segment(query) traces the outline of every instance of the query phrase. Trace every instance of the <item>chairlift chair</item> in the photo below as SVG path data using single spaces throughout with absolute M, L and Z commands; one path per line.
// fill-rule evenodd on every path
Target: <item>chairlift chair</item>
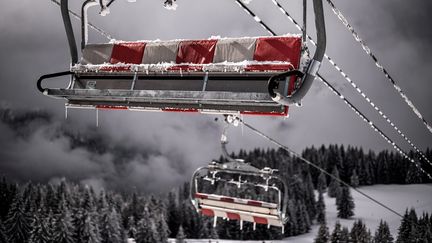
M 193 174 L 190 185 L 190 194 L 192 203 L 198 212 L 206 216 L 214 217 L 214 227 L 218 218 L 224 218 L 230 220 L 240 220 L 240 229 L 243 229 L 243 221 L 252 222 L 255 230 L 256 224 L 264 224 L 270 226 L 282 227 L 282 232 L 287 219 L 286 211 L 288 202 L 288 188 L 284 179 L 277 175 L 277 170 L 266 167 L 261 170 L 239 159 L 234 159 L 229 156 L 226 150 L 227 141 L 225 134 L 226 130 L 225 128 L 221 140 L 222 150 L 224 158 L 228 159 L 228 162 L 212 162 L 207 166 L 199 168 Z M 245 186 L 259 187 L 267 191 L 271 191 L 277 195 L 277 201 L 266 201 L 250 198 L 253 195 L 249 195 L 249 198 L 242 198 L 237 195 L 233 196 L 229 195 L 222 195 L 215 193 L 210 193 L 200 190 L 201 184 L 205 181 L 209 181 L 213 186 L 217 183 L 232 184 L 239 188 Z
M 312 60 L 308 60 L 304 54 L 305 47 L 300 34 L 271 37 L 230 38 L 212 38 L 204 40 L 186 40 L 130 42 L 116 41 L 100 44 L 88 44 L 88 22 L 87 11 L 92 6 L 100 6 L 102 16 L 109 13 L 109 3 L 103 0 L 86 0 L 82 6 L 82 39 L 81 44 L 82 56 L 79 62 L 77 49 L 68 10 L 68 0 L 61 0 L 61 11 L 69 43 L 72 60 L 70 71 L 45 75 L 37 81 L 37 87 L 43 94 L 57 98 L 63 98 L 67 100 L 66 106 L 102 109 L 122 109 L 152 111 L 168 111 L 237 114 L 269 115 L 286 116 L 288 112 L 288 105 L 300 102 L 312 83 L 319 68 L 325 48 L 325 31 L 321 0 L 314 0 L 318 42 L 318 47 Z M 70 84 L 65 88 L 42 88 L 42 80 L 64 75 L 71 75 Z

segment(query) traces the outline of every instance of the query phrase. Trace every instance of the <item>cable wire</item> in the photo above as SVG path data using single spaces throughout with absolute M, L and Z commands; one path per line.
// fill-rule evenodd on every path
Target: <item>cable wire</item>
M 255 133 L 282 149 L 286 151 L 292 155 L 298 158 L 302 161 L 310 166 L 311 166 L 325 174 L 333 179 L 357 192 L 368 199 L 372 201 L 376 204 L 384 208 L 394 214 L 402 218 L 404 217 L 399 213 L 393 209 L 369 195 L 362 191 L 357 188 L 352 187 L 351 185 L 330 173 L 317 165 L 306 159 L 288 147 L 284 145 L 267 135 L 257 129 L 249 124 L 245 122 L 241 119 L 240 121 L 244 126 L 248 128 Z
M 339 66 L 339 65 L 334 62 L 332 58 L 325 54 L 324 56 L 332 65 L 344 78 L 367 102 L 373 109 L 377 111 L 382 118 L 406 141 L 420 156 L 432 166 L 432 163 L 418 147 L 403 133 L 387 115 L 367 96 L 358 86 Z M 271 0 L 289 20 L 301 31 L 304 31 L 300 25 L 283 7 L 277 0 Z M 313 38 L 307 35 L 307 37 L 311 43 L 315 46 L 317 45 Z
M 94 30 L 100 34 L 105 37 L 109 40 L 115 39 L 113 37 L 102 29 L 98 27 L 90 22 L 88 22 L 88 25 Z M 76 19 L 80 20 L 81 22 L 81 16 L 76 13 L 73 11 L 69 9 L 69 13 Z M 56 0 L 51 0 L 52 3 L 57 5 L 60 6 L 60 2 L 59 2 Z
M 430 179 L 432 179 L 432 176 L 421 167 L 415 160 L 408 156 L 406 152 L 405 152 L 394 142 L 380 129 L 369 119 L 362 113 L 338 91 L 326 81 L 319 75 L 320 79 L 337 95 L 354 111 L 355 111 L 357 115 L 370 125 L 370 127 L 382 137 L 390 144 L 394 147 L 394 149 L 411 162 L 414 163 L 417 168 L 426 175 Z M 366 96 L 354 83 L 334 62 L 330 57 L 325 54 L 325 56 L 341 73 L 353 86 L 355 86 L 356 90 Z M 301 27 L 282 6 L 276 0 L 272 0 L 273 3 L 277 5 L 282 12 L 291 20 L 300 31 L 302 31 Z M 307 36 L 312 44 L 316 45 L 315 41 L 308 35 Z M 386 117 L 386 121 L 394 125 L 392 126 L 397 128 L 391 120 Z M 257 16 L 248 8 L 248 13 L 252 16 Z M 369 98 L 367 100 L 369 104 L 373 105 L 374 109 L 376 107 Z M 381 111 L 380 115 L 381 114 L 385 115 Z M 275 32 L 271 34 L 276 35 Z M 398 133 L 401 134 L 402 132 Z
M 252 16 L 254 20 L 258 23 L 267 31 L 272 35 L 276 35 L 276 33 L 267 25 L 253 12 L 240 0 L 235 0 L 238 5 L 247 13 L 251 16 Z
M 366 44 L 363 39 L 360 38 L 358 34 L 355 30 L 338 8 L 334 4 L 331 0 L 326 0 L 332 9 L 334 13 L 345 27 L 350 31 L 355 40 L 359 43 L 366 54 L 370 56 L 375 63 L 376 67 L 381 71 L 394 88 L 399 94 L 405 102 L 412 110 L 423 123 L 429 131 L 432 134 L 432 127 L 412 102 L 401 88 L 396 82 L 390 75 L 388 71 L 385 69 L 376 56 Z
M 394 142 L 380 129 L 368 118 L 346 98 L 335 88 L 324 78 L 323 78 L 321 74 L 318 74 L 318 79 L 324 83 L 329 89 L 341 99 L 343 100 L 345 104 L 349 106 L 363 121 L 369 124 L 371 128 L 383 137 L 386 141 L 388 143 L 393 146 L 393 148 L 401 154 L 404 158 L 408 160 L 412 163 L 422 172 L 426 175 L 427 175 L 429 179 L 432 179 L 432 176 L 419 165 L 415 160 L 408 156 L 409 155 L 405 152 Z

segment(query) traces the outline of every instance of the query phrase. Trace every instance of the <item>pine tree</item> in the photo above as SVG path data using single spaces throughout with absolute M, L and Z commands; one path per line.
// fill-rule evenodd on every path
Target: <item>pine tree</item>
M 32 218 L 24 209 L 23 201 L 20 193 L 17 192 L 7 215 L 5 224 L 6 226 L 6 233 L 8 237 L 9 242 L 20 243 L 26 243 L 28 239 L 31 230 L 31 226 Z
M 169 228 L 166 221 L 166 218 L 163 213 L 158 214 L 160 215 L 156 220 L 155 218 L 156 222 L 158 231 L 159 239 L 158 241 L 161 242 L 167 242 L 168 238 L 170 234 Z
M 327 224 L 321 224 L 319 230 L 318 229 L 318 234 L 315 239 L 314 242 L 315 243 L 328 243 L 329 241 L 329 231 L 327 226 L 325 225 Z
M 326 220 L 325 204 L 322 192 L 319 192 L 318 200 L 317 205 L 317 221 L 319 224 L 323 224 L 327 221 Z
M 398 235 L 396 243 L 401 243 L 408 242 L 409 238 L 410 238 L 411 230 L 413 229 L 413 225 L 414 221 L 413 222 L 412 217 L 408 211 L 407 209 L 402 219 L 401 224 L 398 230 Z
M 127 236 L 130 238 L 135 238 L 137 232 L 137 228 L 135 224 L 135 220 L 133 216 L 129 216 L 131 217 L 128 217 L 127 224 Z
M 337 202 L 338 217 L 345 219 L 349 218 L 354 215 L 354 211 L 355 205 L 349 189 L 348 187 L 343 187 L 341 193 Z
M 122 242 L 121 231 L 120 220 L 119 216 L 117 212 L 113 206 L 109 206 L 106 200 L 105 194 L 102 193 L 99 200 L 100 205 L 101 209 L 100 225 L 101 243 L 118 243 Z
M 153 220 L 144 217 L 138 222 L 138 226 L 135 241 L 136 239 L 136 243 L 149 243 L 158 242 L 158 238 L 156 226 Z
M 212 239 L 219 239 L 219 236 L 217 231 L 215 227 L 211 227 L 211 228 L 210 232 L 211 230 L 210 237 Z
M 74 223 L 76 228 L 75 232 L 75 237 L 77 241 L 84 243 L 98 243 L 101 241 L 100 236 L 99 225 L 98 223 L 99 221 L 97 217 L 96 210 L 94 202 L 94 196 L 90 189 L 91 188 L 86 187 L 84 193 L 81 208 L 78 212 L 74 220 Z
M 422 175 L 419 169 L 416 164 L 412 163 L 410 163 L 410 165 L 408 169 L 405 181 L 408 184 L 417 184 L 422 183 Z
M 339 179 L 339 173 L 337 168 L 336 165 L 333 169 L 332 174 L 335 178 L 332 178 L 331 179 L 328 189 L 328 196 L 333 198 L 337 197 L 340 193 L 341 192 L 340 183 L 339 181 L 335 179 L 336 178 Z
M 3 223 L 0 218 L 0 243 L 8 243 L 8 237 L 7 237 Z
M 75 242 L 73 238 L 74 227 L 73 227 L 71 214 L 69 209 L 66 204 L 66 199 L 65 201 L 64 196 L 63 195 L 60 204 L 59 209 L 60 209 L 55 221 L 54 236 L 54 242 L 59 243 L 71 243 Z
M 182 220 L 178 207 L 177 198 L 175 192 L 169 192 L 168 196 L 167 211 L 167 221 L 170 233 L 170 238 L 174 238 L 177 232 Z
M 178 232 L 176 236 L 176 243 L 185 243 L 185 241 L 184 241 L 186 237 L 186 236 L 183 229 L 182 225 L 180 225 Z
M 418 235 L 419 239 L 422 239 L 422 243 L 425 242 L 432 242 L 432 226 L 430 223 L 429 217 L 428 213 L 423 213 L 423 215 L 418 221 L 417 226 Z
M 350 233 L 348 228 L 347 227 L 343 227 L 341 233 L 340 237 L 340 241 L 337 243 L 346 243 L 350 242 Z
M 6 234 L 6 232 L 2 221 L 0 218 L 0 243 L 8 243 L 8 238 Z
M 381 220 L 378 228 L 376 232 L 375 231 L 374 242 L 377 243 L 393 243 L 393 239 L 394 240 L 390 232 L 388 224 L 385 221 Z
M 371 242 L 372 238 L 370 232 L 371 231 L 368 231 L 364 223 L 360 220 L 359 220 L 355 222 L 354 223 L 350 233 L 351 240 L 354 242 L 363 242 L 367 243 Z
M 352 187 L 357 188 L 359 185 L 359 178 L 357 174 L 356 170 L 354 170 L 352 175 L 350 179 L 351 185 Z
M 39 211 L 35 216 L 32 225 L 32 230 L 30 234 L 29 243 L 45 243 L 54 242 L 53 239 L 53 230 L 52 226 L 53 220 L 53 215 L 51 210 L 49 214 L 45 216 Z
M 317 186 L 317 190 L 324 193 L 325 192 L 327 188 L 327 184 L 326 175 L 322 172 L 321 172 L 318 178 Z
M 336 221 L 335 226 L 330 238 L 330 242 L 333 243 L 340 243 L 341 241 L 342 235 L 341 237 L 342 233 L 342 230 L 341 225 L 339 221 Z

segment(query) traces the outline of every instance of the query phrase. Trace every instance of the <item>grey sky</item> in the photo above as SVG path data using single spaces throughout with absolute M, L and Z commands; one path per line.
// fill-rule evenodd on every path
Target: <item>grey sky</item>
M 19 1 L 2 1 L 0 9 L 0 70 L 0 100 L 15 107 L 47 109 L 56 115 L 55 120 L 62 121 L 64 112 L 64 101 L 47 98 L 40 94 L 35 87 L 36 79 L 42 74 L 66 70 L 69 66 L 69 52 L 58 7 L 47 0 L 23 0 Z M 400 85 L 421 111 L 427 120 L 432 121 L 430 73 L 432 30 L 428 25 L 432 4 L 427 1 L 380 0 L 345 1 L 337 0 L 336 3 Z M 159 151 L 160 157 L 154 156 L 146 160 L 145 166 L 136 167 L 131 177 L 138 177 L 133 182 L 138 184 L 140 178 L 149 177 L 152 171 L 161 171 L 159 175 L 151 175 L 166 186 L 174 185 L 191 173 L 194 167 L 207 163 L 210 159 L 218 157 L 221 124 L 213 122 L 214 117 L 184 114 L 124 112 L 100 112 L 100 133 L 106 133 L 115 142 L 153 148 Z M 229 36 L 243 36 L 268 35 L 265 31 L 258 25 L 231 0 L 178 0 L 179 7 L 176 12 L 165 10 L 162 6 L 162 0 L 142 0 L 130 5 L 126 1 L 118 0 L 111 9 L 111 14 L 104 18 L 97 15 L 95 9 L 91 13 L 91 21 L 119 39 L 129 40 L 146 39 L 207 38 L 212 35 Z M 245 117 L 252 124 L 298 151 L 307 146 L 335 143 L 358 146 L 378 150 L 390 148 L 383 139 L 376 134 L 321 83 L 316 82 L 300 108 L 291 107 L 289 119 Z M 416 144 L 423 149 L 431 145 L 432 137 L 370 60 L 363 52 L 333 14 L 325 2 L 328 39 L 328 53 L 397 125 Z M 78 178 L 84 180 L 97 180 L 100 170 L 93 171 L 90 163 L 78 156 L 90 157 L 86 151 L 69 151 L 61 141 L 55 140 L 54 145 L 49 145 L 50 139 L 43 134 L 45 127 L 34 134 L 33 141 L 28 141 L 23 145 L 16 139 L 2 135 L 1 144 L 16 152 L 23 146 L 29 151 L 20 155 L 3 154 L 0 163 L 25 160 L 22 156 L 32 157 L 31 149 L 38 150 L 34 146 L 41 146 L 47 157 L 53 156 L 52 162 L 64 160 L 65 164 L 76 164 L 68 170 L 86 171 L 86 176 Z M 326 63 L 322 70 L 323 75 L 337 87 L 405 149 L 410 149 L 384 121 L 373 111 L 341 76 Z M 278 33 L 296 32 L 294 28 L 269 0 L 254 0 L 249 6 Z M 230 129 L 230 150 L 272 146 L 244 129 Z M 95 123 L 94 111 L 70 111 L 73 121 L 84 126 Z M 300 0 L 281 0 L 287 10 L 300 20 Z M 91 42 L 99 42 L 107 40 L 92 31 L 90 37 Z M 23 163 L 22 167 L 13 167 L 10 171 L 38 169 Z M 71 1 L 72 9 L 78 12 L 80 1 Z M 309 16 L 310 35 L 315 32 L 312 28 L 313 16 L 312 12 Z M 79 21 L 72 19 L 79 39 Z M 44 179 L 57 176 L 54 169 L 51 176 L 48 170 Z M 20 177 L 32 176 L 23 172 Z M 176 158 L 181 158 L 180 169 Z M 48 162 L 42 167 L 54 166 Z M 71 163 L 78 159 L 81 164 Z M 132 161 L 131 165 L 141 163 Z

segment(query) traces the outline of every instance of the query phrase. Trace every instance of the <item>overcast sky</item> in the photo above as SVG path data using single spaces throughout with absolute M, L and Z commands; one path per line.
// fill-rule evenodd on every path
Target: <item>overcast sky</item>
M 43 96 L 36 90 L 35 83 L 40 74 L 68 70 L 70 56 L 59 8 L 48 0 L 23 0 L 11 1 L 1 0 L 0 9 L 0 101 L 10 106 L 26 109 L 45 109 L 54 114 L 53 123 L 59 123 L 64 119 L 64 101 Z M 134 164 L 146 164 L 135 171 L 133 183 L 140 183 L 140 178 L 146 177 L 155 178 L 165 187 L 173 186 L 191 174 L 194 167 L 205 164 L 220 155 L 219 140 L 222 124 L 213 121 L 214 117 L 194 114 L 152 113 L 109 111 L 100 112 L 100 128 L 95 128 L 95 111 L 71 110 L 72 126 L 92 128 L 116 141 L 126 141 L 133 146 L 150 147 L 160 155 Z M 379 0 L 346 1 L 334 0 L 336 4 L 342 11 L 428 121 L 432 121 L 430 71 L 432 64 L 432 30 L 429 25 L 432 2 L 421 0 L 406 1 L 398 0 Z M 118 0 L 112 6 L 110 15 L 106 17 L 97 16 L 95 8 L 91 13 L 90 21 L 108 32 L 116 39 L 130 40 L 151 39 L 206 38 L 217 35 L 225 37 L 268 35 L 263 29 L 231 0 L 178 0 L 178 11 L 168 11 L 162 7 L 162 0 L 138 0 L 136 4 Z M 303 107 L 291 107 L 289 119 L 245 117 L 245 120 L 297 151 L 311 145 L 334 144 L 353 145 L 375 150 L 390 149 L 386 142 L 322 84 L 317 80 L 303 102 Z M 411 140 L 422 149 L 432 145 L 432 136 L 412 112 L 338 20 L 325 2 L 328 43 L 327 52 Z M 6 136 L 7 128 L 0 126 L 3 133 L 0 146 L 8 148 L 8 153 L 0 152 L 0 168 L 7 174 L 24 179 L 32 179 L 31 173 L 19 174 L 16 170 L 36 170 L 42 168 L 40 179 L 46 180 L 64 175 L 71 176 L 83 171 L 93 171 L 93 176 L 87 173 L 78 180 L 96 180 L 103 185 L 105 180 L 100 180 L 97 168 L 89 168 L 89 163 L 80 163 L 67 170 L 50 170 L 40 157 L 41 167 L 27 166 L 24 162 L 34 158 L 33 148 L 46 142 L 46 160 L 71 162 L 80 158 L 74 150 L 64 150 L 65 145 L 44 135 L 48 126 L 35 132 L 29 142 Z M 324 63 L 321 73 L 380 127 L 406 150 L 410 148 L 379 116 L 328 63 Z M 269 0 L 255 0 L 248 6 L 280 35 L 297 31 Z M 268 143 L 245 129 L 230 129 L 230 149 L 237 151 L 241 148 L 272 147 Z M 299 21 L 301 17 L 301 0 L 279 0 Z M 105 42 L 105 38 L 94 32 L 90 32 L 90 43 Z M 309 33 L 314 36 L 312 11 L 309 15 Z M 72 19 L 76 32 L 76 38 L 80 37 L 78 20 Z M 79 1 L 71 1 L 71 8 L 79 13 Z M 21 161 L 22 167 L 11 166 L 17 161 Z M 80 156 L 86 156 L 84 151 L 78 151 Z M 52 153 L 57 157 L 50 159 Z

